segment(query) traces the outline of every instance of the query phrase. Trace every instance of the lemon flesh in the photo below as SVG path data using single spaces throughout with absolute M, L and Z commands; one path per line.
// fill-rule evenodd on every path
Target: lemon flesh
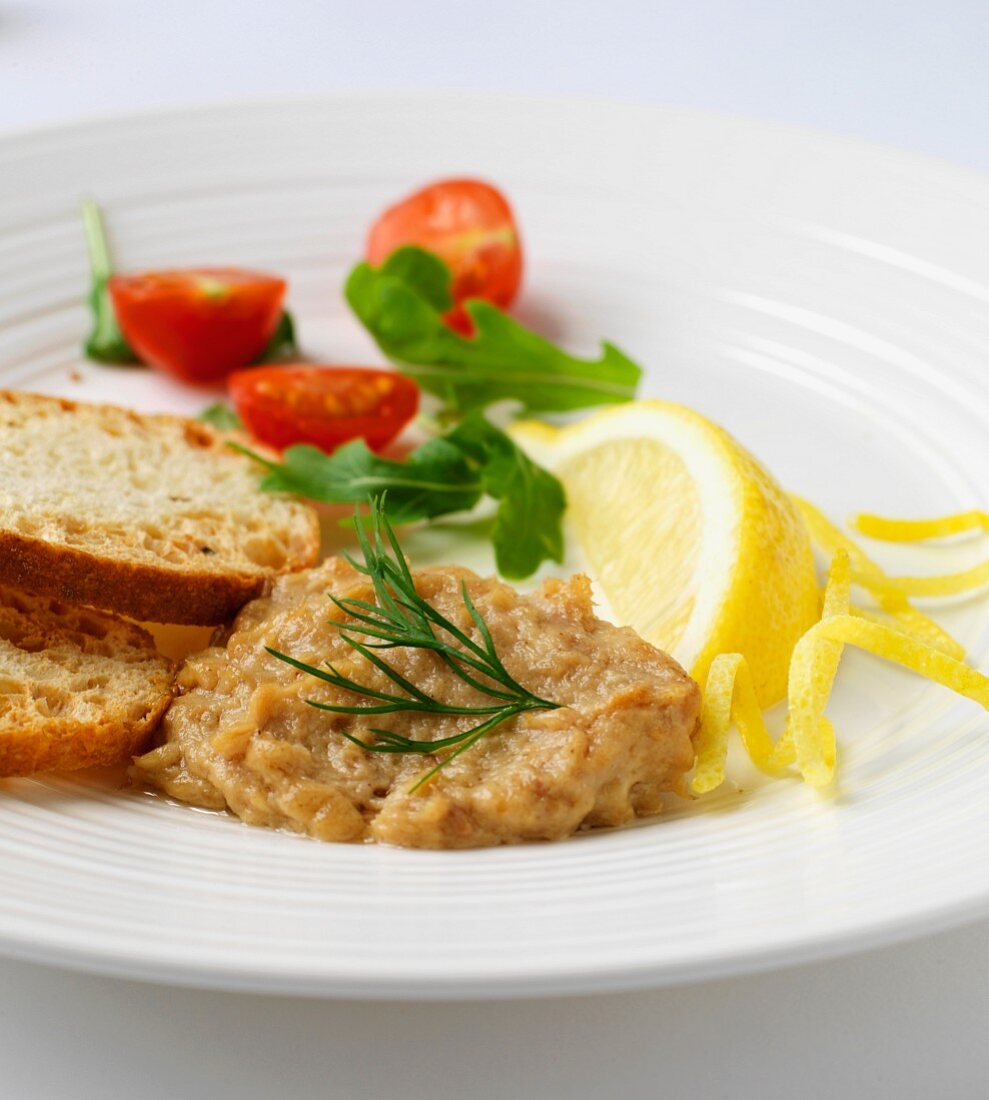
M 703 685 L 712 660 L 720 653 L 740 653 L 748 660 L 759 705 L 768 707 L 786 696 L 789 661 L 795 643 L 820 617 L 820 594 L 809 535 L 799 512 L 776 481 L 729 433 L 688 408 L 659 401 L 640 401 L 608 409 L 560 430 L 534 421 L 516 425 L 512 433 L 519 445 L 559 476 L 567 491 L 569 533 L 578 540 L 596 581 L 620 621 L 672 655 Z

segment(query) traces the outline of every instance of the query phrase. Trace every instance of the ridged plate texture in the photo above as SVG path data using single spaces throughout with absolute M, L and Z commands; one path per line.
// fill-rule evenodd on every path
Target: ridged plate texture
M 236 106 L 133 117 L 12 136 L 0 141 L 0 385 L 193 413 L 211 399 L 148 372 L 94 368 L 79 359 L 86 271 L 77 202 L 90 193 L 105 205 L 120 266 L 133 268 L 201 263 L 241 264 L 285 273 L 306 345 L 336 362 L 380 362 L 344 305 L 339 288 L 372 216 L 388 201 L 431 177 L 471 173 L 495 179 L 512 195 L 522 223 L 529 265 L 521 316 L 571 347 L 589 352 L 606 336 L 648 366 L 644 393 L 689 403 L 734 431 L 784 482 L 840 519 L 856 509 L 915 514 L 986 505 L 989 467 L 989 181 L 973 173 L 868 145 L 737 119 L 645 107 L 498 98 L 383 97 Z M 815 958 L 914 935 L 989 910 L 989 718 L 974 705 L 851 651 L 844 658 L 831 712 L 841 737 L 840 787 L 828 798 L 791 782 L 762 783 L 739 765 L 734 788 L 635 828 L 580 836 L 572 841 L 469 853 L 432 853 L 325 844 L 247 827 L 226 816 L 184 809 L 94 775 L 0 782 L 0 949 L 12 955 L 102 972 L 204 986 L 359 997 L 488 997 L 659 985 Z M 989 642 L 986 601 L 967 600 L 937 611 L 984 668 Z M 940 571 L 973 562 L 980 549 L 964 543 L 948 551 L 878 549 L 893 571 Z

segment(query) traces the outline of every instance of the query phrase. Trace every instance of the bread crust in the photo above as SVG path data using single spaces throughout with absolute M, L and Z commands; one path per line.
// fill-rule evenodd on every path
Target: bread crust
M 276 571 L 258 568 L 249 572 L 233 569 L 197 570 L 194 565 L 126 561 L 0 527 L 0 583 L 39 594 L 122 614 L 142 621 L 189 625 L 216 625 L 230 620 L 245 603 L 261 594 Z M 170 414 L 141 414 L 118 406 L 94 404 L 0 389 L 0 403 L 27 414 L 44 409 L 97 418 L 104 413 L 116 415 L 135 425 L 152 427 L 169 425 L 180 430 L 190 447 L 205 454 L 224 454 L 229 434 L 219 432 L 210 425 Z M 316 564 L 320 548 L 319 518 L 313 509 L 300 503 L 296 522 L 309 524 L 285 570 L 290 572 Z M 255 445 L 258 451 L 268 453 L 266 448 Z
M 139 723 L 129 724 L 109 720 L 101 725 L 64 721 L 47 723 L 44 727 L 21 728 L 14 737 L 0 731 L 0 778 L 23 777 L 45 771 L 67 771 L 124 764 L 148 748 L 153 734 L 173 698 L 173 690 L 163 693 L 155 705 Z
M 194 573 L 184 568 L 171 569 L 100 558 L 88 552 L 31 539 L 9 531 L 0 531 L 0 582 L 26 591 L 126 615 L 143 621 L 187 625 L 216 625 L 231 619 L 245 602 L 263 593 L 270 578 L 264 574 Z M 299 563 L 299 567 L 313 564 L 317 556 L 315 549 L 310 560 Z
M 27 776 L 41 771 L 72 770 L 125 763 L 147 747 L 157 726 L 175 695 L 175 663 L 157 653 L 152 636 L 142 627 L 113 615 L 0 585 L 0 777 Z M 93 687 L 90 676 L 101 676 L 105 687 Z M 104 692 L 96 709 L 91 689 Z M 37 655 L 48 663 L 31 664 Z

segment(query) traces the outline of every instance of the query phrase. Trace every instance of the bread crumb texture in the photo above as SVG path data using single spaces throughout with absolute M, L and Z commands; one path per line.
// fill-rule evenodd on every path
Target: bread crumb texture
M 27 775 L 43 770 L 65 770 L 122 763 L 144 747 L 172 697 L 174 668 L 171 662 L 157 653 L 150 635 L 135 625 L 103 612 L 63 604 L 51 598 L 29 595 L 0 585 L 0 776 Z
M 225 446 L 228 437 L 207 425 L 173 416 L 140 414 L 119 408 L 0 390 L 0 582 L 101 607 L 153 621 L 218 622 L 259 591 L 266 577 L 313 564 L 319 553 L 318 523 L 313 509 L 290 498 L 261 492 L 256 464 Z

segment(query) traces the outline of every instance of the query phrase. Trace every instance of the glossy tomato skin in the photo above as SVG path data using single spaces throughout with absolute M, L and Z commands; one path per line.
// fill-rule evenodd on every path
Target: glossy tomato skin
M 127 340 L 142 361 L 191 383 L 210 383 L 250 363 L 262 353 L 273 335 L 280 317 L 287 283 L 278 277 L 240 269 L 218 268 L 189 269 L 113 276 L 108 285 L 118 323 Z
M 359 367 L 299 365 L 254 368 L 232 373 L 228 380 L 229 392 L 243 423 L 257 439 L 281 451 L 292 444 L 307 443 L 329 452 L 354 439 L 363 438 L 372 450 L 381 450 L 393 440 L 418 410 L 419 390 L 413 381 L 396 372 Z
M 449 179 L 430 184 L 384 211 L 371 228 L 366 245 L 366 259 L 377 267 L 396 249 L 404 245 L 417 245 L 438 254 L 451 268 L 453 275 L 453 295 L 456 307 L 446 318 L 459 331 L 470 331 L 470 320 L 459 305 L 469 298 L 483 298 L 501 308 L 509 307 L 518 293 L 523 271 L 523 258 L 518 228 L 509 203 L 499 189 L 475 179 Z

